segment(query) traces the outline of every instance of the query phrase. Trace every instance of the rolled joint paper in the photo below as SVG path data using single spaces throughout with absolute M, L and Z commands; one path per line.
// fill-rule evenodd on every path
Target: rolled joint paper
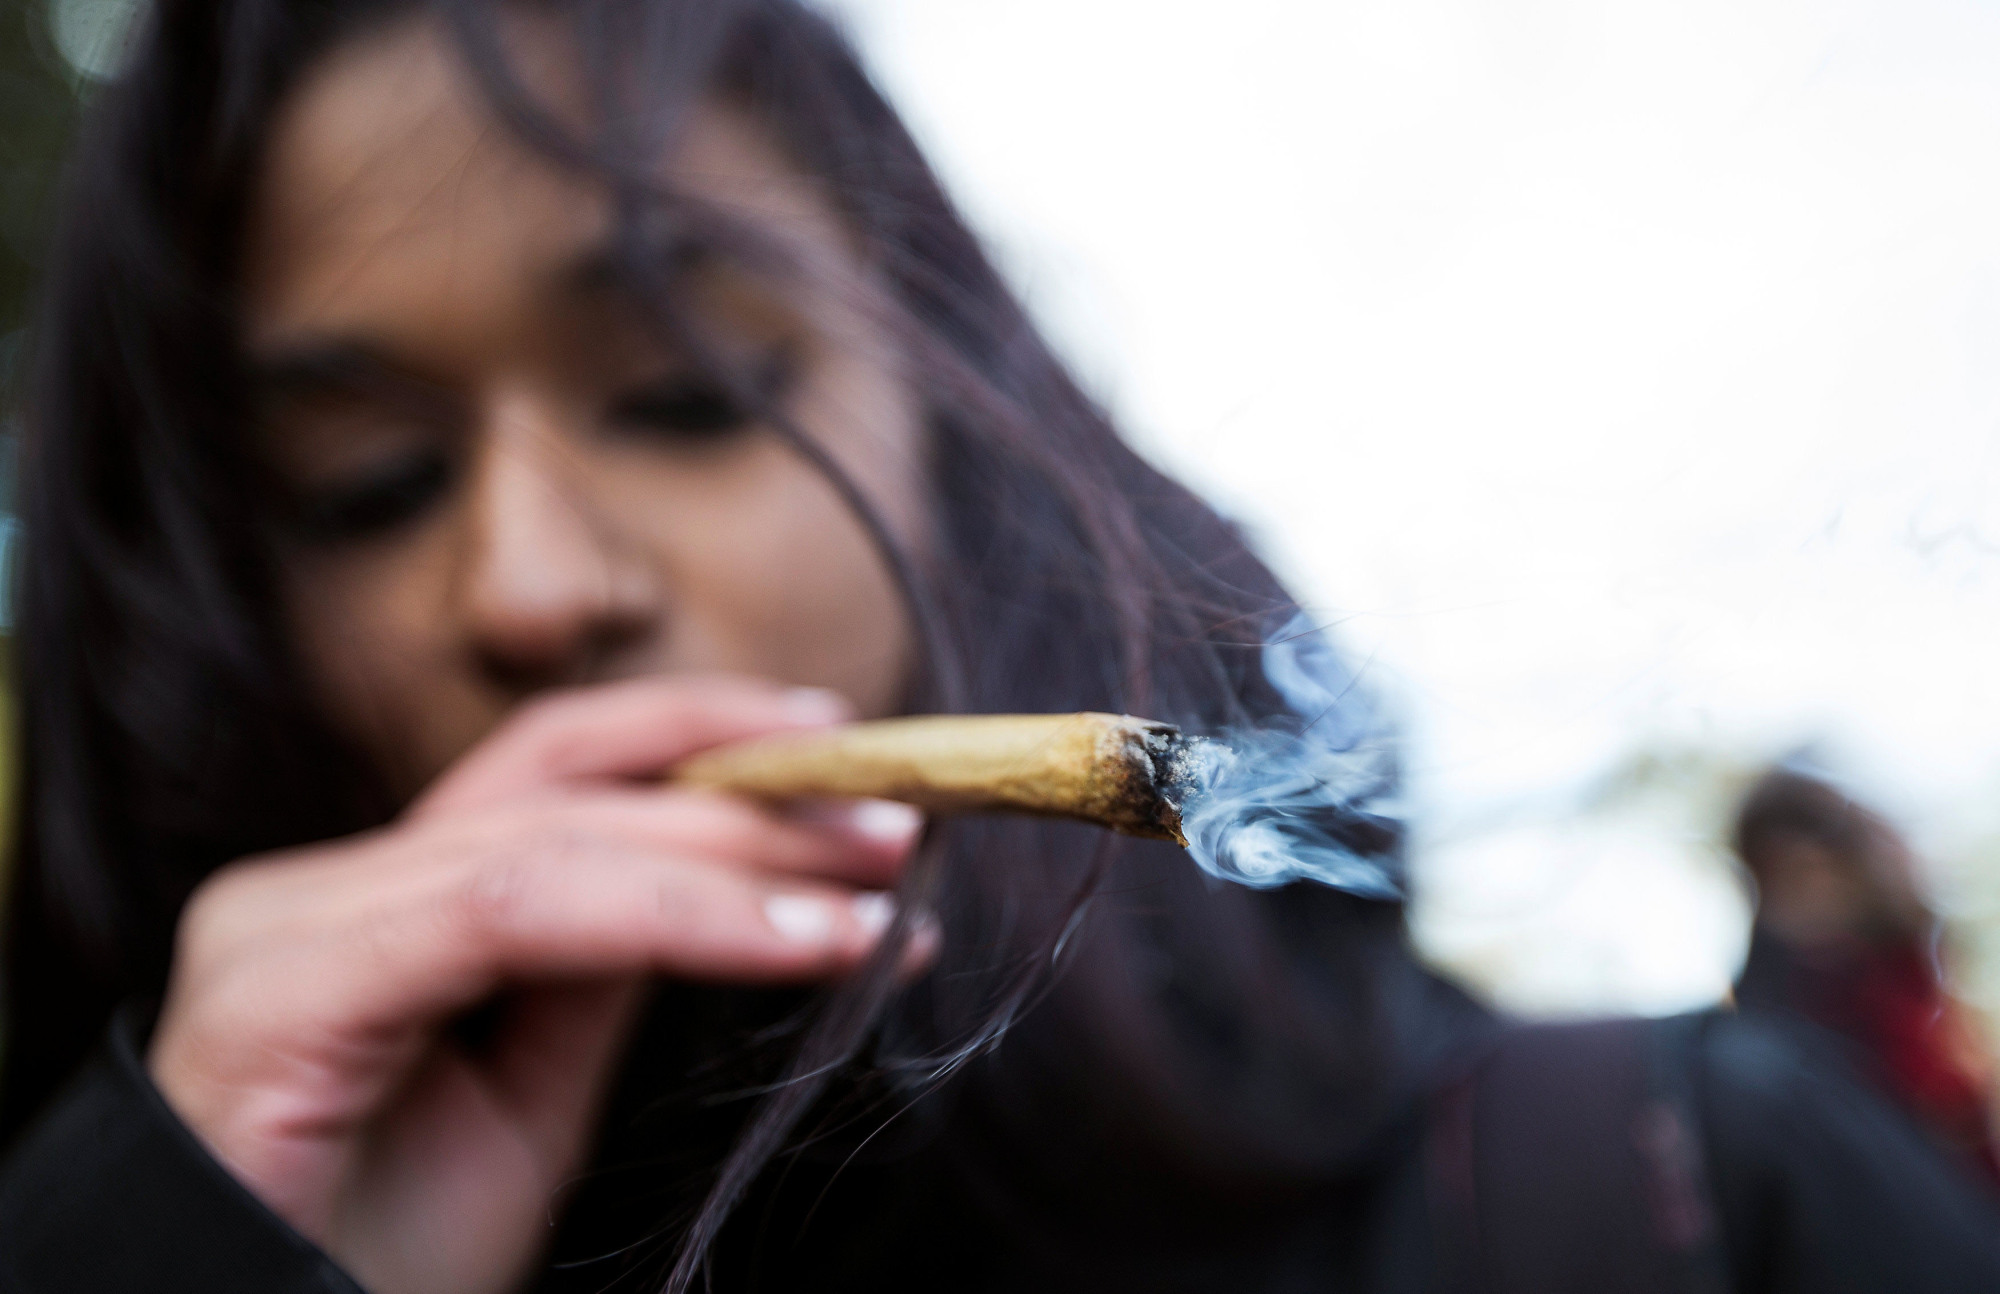
M 934 813 L 1015 812 L 1084 820 L 1126 834 L 1187 844 L 1181 830 L 1181 809 L 1195 782 L 1197 739 L 1171 725 L 1129 716 L 1090 712 L 1049 715 L 918 716 L 771 735 L 711 749 L 680 763 L 670 775 L 677 784 L 717 789 L 771 801 L 817 798 L 876 798 L 900 801 Z

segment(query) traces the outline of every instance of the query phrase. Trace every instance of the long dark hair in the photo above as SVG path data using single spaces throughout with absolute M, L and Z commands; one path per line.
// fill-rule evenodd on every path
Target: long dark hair
M 936 553 L 902 553 L 856 486 L 775 408 L 766 420 L 826 473 L 876 535 L 923 638 L 912 708 L 977 711 L 1127 709 L 1210 730 L 1257 725 L 1285 707 L 1258 667 L 1265 640 L 1294 617 L 1292 601 L 1229 523 L 1132 452 L 1039 336 L 834 26 L 794 0 L 570 0 L 540 5 L 571 23 L 606 129 L 568 129 L 513 79 L 492 4 L 466 0 L 160 0 L 123 76 L 101 95 L 78 150 L 40 324 L 21 490 L 25 527 L 19 610 L 27 788 L 8 906 L 6 1053 L 0 1138 L 8 1138 L 78 1062 L 116 1003 L 161 990 L 178 909 L 207 872 L 233 857 L 378 825 L 398 807 L 314 709 L 276 615 L 271 563 L 253 523 L 263 505 L 243 444 L 232 286 L 249 188 L 274 104 L 312 60 L 365 25 L 426 7 L 446 20 L 499 114 L 550 158 L 606 184 L 628 229 L 668 222 L 749 262 L 769 250 L 664 192 L 652 164 L 678 110 L 705 93 L 738 99 L 835 202 L 881 272 L 882 304 L 928 410 Z M 1437 992 L 1403 957 L 1398 910 L 1311 886 L 1256 892 L 1207 883 L 1173 851 L 1046 824 L 971 820 L 934 833 L 902 909 L 941 913 L 946 962 L 910 992 L 895 988 L 896 930 L 872 964 L 817 1001 L 785 1039 L 786 1059 L 688 1211 L 666 1217 L 683 1287 L 802 1125 L 843 1162 L 885 1118 L 911 1110 L 1005 1228 L 1064 1239 L 1063 1209 L 1098 1217 L 1120 1197 L 1262 1200 L 1326 1183 L 1364 1159 L 1447 1034 L 1427 1007 Z M 700 354 L 700 321 L 680 317 L 651 232 L 631 238 L 631 274 L 654 291 L 660 326 Z M 1398 842 L 1373 818 L 1366 848 L 1393 855 Z M 718 368 L 717 377 L 754 400 L 754 384 Z

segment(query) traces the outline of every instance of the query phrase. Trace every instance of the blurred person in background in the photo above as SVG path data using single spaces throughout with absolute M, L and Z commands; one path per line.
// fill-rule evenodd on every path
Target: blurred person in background
M 1990 1076 L 1971 1016 L 1948 990 L 1939 960 L 1940 925 L 1921 896 L 1910 846 L 1888 821 L 1825 780 L 1780 765 L 1761 777 L 1746 796 L 1734 822 L 1732 845 L 1755 884 L 1757 904 L 1750 949 L 1734 993 L 1740 1008 L 1809 1022 L 1842 1038 L 1857 1066 L 1919 1119 L 1942 1143 L 2000 1188 L 2000 1170 L 1990 1122 Z
M 1380 886 L 1217 886 L 1171 847 L 1040 820 L 933 822 L 880 803 L 777 810 L 658 784 L 687 753 L 739 737 L 910 711 L 1135 711 L 1208 732 L 1274 732 L 1335 768 L 1383 730 L 1333 652 L 1314 653 L 1309 714 L 1263 668 L 1298 609 L 1233 526 L 1131 453 L 1030 324 L 834 27 L 791 0 L 160 0 L 84 131 L 47 280 L 22 473 L 26 800 L 7 891 L 5 1058 L 0 1093 L 0 1287 L 29 1290 L 547 1291 L 668 1288 L 860 1290 L 1968 1290 L 2000 1286 L 2000 1211 L 1961 1190 L 1933 1149 L 1844 1073 L 1748 1022 L 1710 1016 L 1531 1030 L 1505 1025 L 1415 962 L 1404 935 L 1393 778 L 1357 786 L 1316 825 Z

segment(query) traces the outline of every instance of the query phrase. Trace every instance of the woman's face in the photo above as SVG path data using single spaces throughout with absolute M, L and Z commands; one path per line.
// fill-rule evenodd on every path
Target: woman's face
M 865 714 L 893 708 L 909 668 L 910 627 L 883 562 L 827 481 L 658 338 L 616 271 L 606 194 L 528 151 L 487 109 L 440 33 L 416 20 L 336 51 L 305 78 L 280 111 L 253 206 L 245 276 L 247 342 L 260 411 L 257 446 L 284 496 L 279 542 L 289 624 L 326 707 L 406 795 L 416 791 L 533 690 L 639 674 L 727 669 L 840 690 Z M 695 114 L 662 169 L 675 185 L 784 245 L 820 288 L 777 292 L 710 256 L 683 266 L 677 299 L 864 488 L 906 542 L 919 543 L 919 417 L 884 332 L 829 283 L 867 284 L 868 267 L 829 203 L 746 116 L 713 105 Z M 533 60 L 526 76 L 542 95 L 574 101 L 554 37 L 516 42 Z

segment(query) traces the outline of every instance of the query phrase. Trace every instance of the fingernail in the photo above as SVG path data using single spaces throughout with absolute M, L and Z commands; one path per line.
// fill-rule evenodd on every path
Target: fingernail
M 911 806 L 894 801 L 878 800 L 861 800 L 852 807 L 849 820 L 850 827 L 855 833 L 868 839 L 889 846 L 906 846 L 920 832 L 923 822 L 922 814 Z
M 806 944 L 825 944 L 832 934 L 835 918 L 831 905 L 826 900 L 796 895 L 775 895 L 765 899 L 764 910 L 768 923 L 783 938 L 791 942 Z
M 855 896 L 851 901 L 851 910 L 853 918 L 864 934 L 871 939 L 877 937 L 888 927 L 895 913 L 895 902 L 891 895 L 881 892 L 866 892 Z
M 784 696 L 783 703 L 787 713 L 797 721 L 816 724 L 841 722 L 851 717 L 852 707 L 845 697 L 835 691 L 823 688 L 802 687 L 789 690 Z

